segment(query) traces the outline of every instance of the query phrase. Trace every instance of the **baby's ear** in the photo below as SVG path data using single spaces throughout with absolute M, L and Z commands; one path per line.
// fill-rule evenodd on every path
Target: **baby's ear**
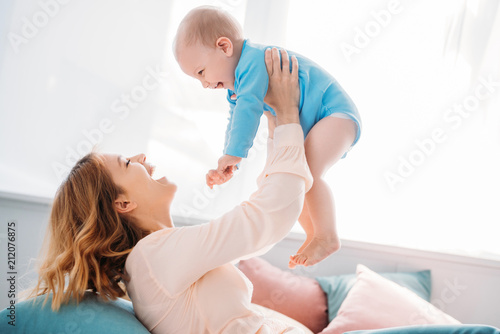
M 217 39 L 216 43 L 216 47 L 221 50 L 227 55 L 225 56 L 231 57 L 233 54 L 233 45 L 230 39 L 226 37 L 221 37 Z

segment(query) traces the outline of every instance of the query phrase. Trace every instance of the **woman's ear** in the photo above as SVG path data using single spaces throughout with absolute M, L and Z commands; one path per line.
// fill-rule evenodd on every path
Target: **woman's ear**
M 221 37 L 217 39 L 216 43 L 216 47 L 222 51 L 224 52 L 224 53 L 227 57 L 231 57 L 233 54 L 234 48 L 233 50 L 233 45 L 230 39 L 226 37 Z
M 115 199 L 114 205 L 116 209 L 119 213 L 126 213 L 131 211 L 137 208 L 137 203 L 129 201 L 124 194 L 120 194 L 116 200 Z

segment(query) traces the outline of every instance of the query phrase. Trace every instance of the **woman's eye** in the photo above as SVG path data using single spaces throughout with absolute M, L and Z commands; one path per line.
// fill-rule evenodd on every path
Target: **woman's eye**
M 131 160 L 129 160 L 131 159 L 127 160 L 126 167 L 128 167 L 129 163 L 130 165 Z

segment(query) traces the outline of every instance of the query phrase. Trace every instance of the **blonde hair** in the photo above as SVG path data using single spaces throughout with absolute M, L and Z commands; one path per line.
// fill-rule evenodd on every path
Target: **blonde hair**
M 181 43 L 186 46 L 198 43 L 213 49 L 218 38 L 223 37 L 228 37 L 233 43 L 243 40 L 243 35 L 241 27 L 234 17 L 222 9 L 214 6 L 201 6 L 193 9 L 185 16 L 179 25 L 173 45 L 175 55 Z
M 35 296 L 33 303 L 39 295 L 47 294 L 43 306 L 47 302 L 50 292 L 52 292 L 52 310 L 57 311 L 63 303 L 67 303 L 71 297 L 76 298 L 77 303 L 81 300 L 86 290 L 91 290 L 105 300 L 114 299 L 126 295 L 120 281 L 129 279 L 124 272 L 124 267 L 127 256 L 139 240 L 148 234 L 141 229 L 128 217 L 118 214 L 113 202 L 124 191 L 114 183 L 104 163 L 103 157 L 96 153 L 90 153 L 78 161 L 58 190 L 52 206 L 49 223 L 41 253 L 42 262 L 38 270 L 39 275 L 36 287 L 26 292 L 27 298 Z

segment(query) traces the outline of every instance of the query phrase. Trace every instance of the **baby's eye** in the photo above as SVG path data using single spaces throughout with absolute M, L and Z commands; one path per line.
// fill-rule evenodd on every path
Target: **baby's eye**
M 197 73 L 200 75 L 202 75 L 204 71 L 205 70 L 201 70 Z

